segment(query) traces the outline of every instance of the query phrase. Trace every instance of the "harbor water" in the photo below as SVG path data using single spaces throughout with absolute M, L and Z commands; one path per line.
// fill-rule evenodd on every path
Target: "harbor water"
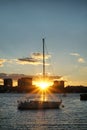
M 62 104 L 59 109 L 39 110 L 35 110 L 21 111 L 17 109 L 18 102 L 17 101 L 22 99 L 22 101 L 25 97 L 29 97 L 30 99 L 35 97 L 35 95 L 29 94 L 17 94 L 7 93 L 3 94 L 4 93 L 0 94 L 0 130 L 87 130 L 87 101 L 80 101 L 80 94 L 68 94 L 65 96 L 64 96 L 61 94 L 53 94 L 57 97 L 55 98 L 61 98 L 63 103 Z M 49 95 L 47 95 L 48 97 L 49 99 Z

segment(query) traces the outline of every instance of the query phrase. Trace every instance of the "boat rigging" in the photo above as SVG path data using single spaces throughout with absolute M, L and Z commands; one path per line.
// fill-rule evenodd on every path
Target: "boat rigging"
M 43 96 L 42 100 L 27 100 L 19 102 L 18 107 L 19 110 L 23 110 L 38 109 L 54 109 L 59 108 L 60 104 L 61 106 L 62 100 L 54 101 L 48 101 L 50 100 L 46 101 L 45 98 L 46 94 L 44 93 L 47 91 L 45 91 L 48 86 L 49 88 L 50 82 L 51 81 L 47 79 L 45 72 L 45 48 L 44 47 L 45 41 L 44 37 L 42 40 L 43 44 L 43 72 L 42 79 L 40 82 L 39 79 L 36 83 L 36 85 L 40 87 L 42 91 L 42 98 Z

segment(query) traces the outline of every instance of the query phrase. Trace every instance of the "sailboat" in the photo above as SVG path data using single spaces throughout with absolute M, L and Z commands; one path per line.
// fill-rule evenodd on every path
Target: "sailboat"
M 44 90 L 43 96 L 43 100 L 30 100 L 20 101 L 18 105 L 18 109 L 21 110 L 27 110 L 40 109 L 55 109 L 59 108 L 62 102 L 62 100 L 55 101 L 51 101 L 47 100 L 46 102 L 45 97 L 45 92 Z M 44 38 L 42 39 L 43 43 L 43 82 L 45 79 L 45 75 L 46 77 L 45 72 L 45 46 L 44 48 L 45 39 Z

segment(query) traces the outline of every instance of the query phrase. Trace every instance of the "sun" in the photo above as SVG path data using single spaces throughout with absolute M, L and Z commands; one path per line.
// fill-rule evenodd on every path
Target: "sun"
M 51 86 L 53 85 L 53 82 L 50 80 L 46 78 L 46 79 L 41 78 L 39 79 L 38 79 L 34 81 L 34 85 L 35 85 L 41 89 L 42 90 L 46 90 Z
M 40 89 L 45 90 L 50 86 L 50 83 L 47 81 L 38 81 L 37 84 L 40 88 Z

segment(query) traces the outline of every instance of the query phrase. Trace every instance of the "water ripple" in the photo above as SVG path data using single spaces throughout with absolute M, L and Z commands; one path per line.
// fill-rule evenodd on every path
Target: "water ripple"
M 63 101 L 63 103 L 65 107 L 57 110 L 58 109 L 52 110 L 37 110 L 23 111 L 19 111 L 17 108 L 17 100 L 21 98 L 25 97 L 25 94 L 0 94 L 0 130 L 86 130 L 87 128 L 87 102 L 83 102 L 79 100 L 79 94 L 68 94 L 67 97 L 63 97 L 60 94 L 60 98 L 61 96 Z M 35 95 L 30 95 L 29 94 L 30 98 L 34 96 Z

